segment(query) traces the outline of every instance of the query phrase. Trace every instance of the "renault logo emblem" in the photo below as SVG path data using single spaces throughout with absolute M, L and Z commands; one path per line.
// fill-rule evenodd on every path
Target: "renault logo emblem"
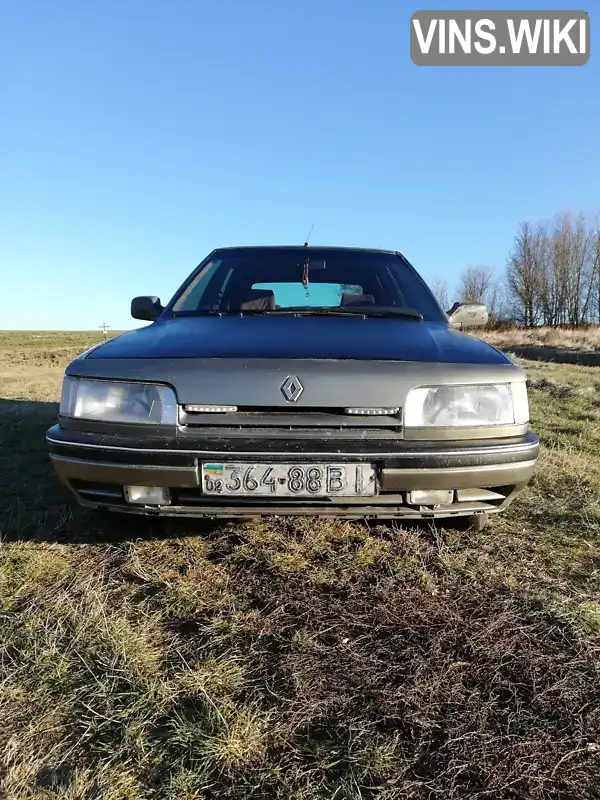
M 304 388 L 297 376 L 288 376 L 280 387 L 282 393 L 286 399 L 291 402 L 296 402 L 302 393 Z

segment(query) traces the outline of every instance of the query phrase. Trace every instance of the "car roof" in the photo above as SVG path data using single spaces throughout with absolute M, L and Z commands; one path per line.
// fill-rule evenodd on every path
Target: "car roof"
M 252 245 L 248 246 L 225 246 L 215 248 L 213 252 L 232 251 L 240 251 L 289 250 L 322 250 L 346 252 L 383 253 L 397 255 L 398 251 L 380 248 L 355 247 L 337 246 L 317 245 L 313 246 L 299 245 Z

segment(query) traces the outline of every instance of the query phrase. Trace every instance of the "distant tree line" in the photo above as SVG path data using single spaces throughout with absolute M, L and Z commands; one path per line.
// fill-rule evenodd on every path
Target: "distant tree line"
M 590 221 L 583 215 L 561 214 L 548 221 L 521 222 L 503 271 L 497 271 L 486 265 L 477 265 L 466 268 L 461 274 L 455 291 L 451 292 L 448 284 L 444 279 L 436 278 L 429 284 L 444 310 L 448 310 L 455 300 L 466 302 L 481 302 L 486 304 L 492 324 L 508 323 L 530 327 L 541 325 L 554 327 L 566 325 L 575 327 L 600 323 L 600 218 Z

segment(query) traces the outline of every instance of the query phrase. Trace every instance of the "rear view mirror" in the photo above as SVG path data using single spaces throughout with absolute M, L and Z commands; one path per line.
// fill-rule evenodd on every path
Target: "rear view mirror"
M 485 326 L 488 322 L 489 317 L 487 309 L 485 305 L 480 303 L 464 303 L 456 302 L 447 313 L 451 325 L 456 328 L 478 327 Z
M 158 297 L 154 296 L 137 296 L 131 302 L 131 315 L 133 318 L 147 321 L 153 321 L 157 319 L 164 310 Z

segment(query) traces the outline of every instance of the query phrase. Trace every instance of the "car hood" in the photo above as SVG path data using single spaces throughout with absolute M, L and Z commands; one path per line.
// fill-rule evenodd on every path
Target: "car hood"
M 499 365 L 513 363 L 507 356 L 479 339 L 451 328 L 445 324 L 398 318 L 256 316 L 212 317 L 185 317 L 165 319 L 118 336 L 87 353 L 85 359 L 178 359 L 191 358 L 332 359 L 385 360 L 432 363 Z

